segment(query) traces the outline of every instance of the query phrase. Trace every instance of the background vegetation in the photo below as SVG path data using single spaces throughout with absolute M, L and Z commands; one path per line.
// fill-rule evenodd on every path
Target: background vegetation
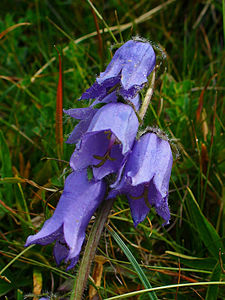
M 137 35 L 148 39 L 163 49 L 167 56 L 157 80 L 155 91 L 145 122 L 162 128 L 170 137 L 179 150 L 179 157 L 174 161 L 169 200 L 172 217 L 170 226 L 162 228 L 161 221 L 152 210 L 147 220 L 134 229 L 127 200 L 120 197 L 115 203 L 107 224 L 115 231 L 110 232 L 107 227 L 101 239 L 91 276 L 98 286 L 99 299 L 105 299 L 117 295 L 119 300 L 126 293 L 147 288 L 150 282 L 154 288 L 180 283 L 189 283 L 193 286 L 157 290 L 158 299 L 225 299 L 225 289 L 216 285 L 193 285 L 199 282 L 225 281 L 224 269 L 225 225 L 224 212 L 225 190 L 223 185 L 225 166 L 224 120 L 225 112 L 224 92 L 225 88 L 225 53 L 224 49 L 225 23 L 224 1 L 186 1 L 172 0 L 168 1 L 102 0 L 93 1 L 99 12 L 120 42 Z M 55 46 L 63 54 L 64 108 L 81 107 L 89 103 L 76 101 L 85 89 L 94 82 L 96 74 L 103 71 L 112 54 L 110 47 L 114 42 L 110 34 L 105 29 L 100 37 L 96 34 L 97 28 L 104 29 L 104 25 L 85 1 L 29 0 L 12 1 L 0 0 L 0 125 L 0 159 L 1 188 L 0 196 L 0 299 L 38 299 L 42 295 L 47 295 L 54 299 L 68 299 L 78 267 L 66 273 L 64 265 L 57 267 L 52 255 L 53 245 L 23 248 L 28 235 L 36 232 L 51 214 L 60 196 L 66 174 L 69 170 L 68 161 L 74 147 L 65 143 L 63 154 L 59 155 L 55 134 L 55 123 L 58 70 L 58 56 Z M 68 136 L 75 124 L 72 120 L 64 116 L 63 122 L 64 140 Z M 93 299 L 96 290 L 90 279 L 86 299 Z M 135 294 L 125 299 L 149 299 L 149 293 Z

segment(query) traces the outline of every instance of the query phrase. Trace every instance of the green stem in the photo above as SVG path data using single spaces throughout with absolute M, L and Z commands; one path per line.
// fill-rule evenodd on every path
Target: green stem
M 94 11 L 98 17 L 103 23 L 107 29 L 107 30 L 113 39 L 115 43 L 119 43 L 118 42 L 116 38 L 107 24 L 101 15 L 95 7 L 90 0 L 87 0 L 87 1 Z
M 222 0 L 222 8 L 223 22 L 223 27 L 224 41 L 224 48 L 225 46 L 225 0 Z
M 105 225 L 105 223 L 112 207 L 114 200 L 115 199 L 106 199 L 108 200 L 104 200 L 97 212 L 96 218 L 90 233 L 85 249 L 81 262 L 75 282 L 75 284 L 71 295 L 70 300 L 79 300 L 83 299 L 83 294 L 91 268 L 91 264 L 93 260 L 95 255 L 96 249 L 98 245 L 100 237 Z
M 143 102 L 139 112 L 139 116 L 142 121 L 144 117 L 148 108 L 151 98 L 153 94 L 155 81 L 155 69 L 152 73 L 151 83 L 149 88 L 148 89 Z

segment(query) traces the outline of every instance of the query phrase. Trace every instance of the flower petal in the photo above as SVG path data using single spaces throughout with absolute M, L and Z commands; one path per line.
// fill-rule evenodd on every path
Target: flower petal
M 84 134 L 81 140 L 77 145 L 77 147 L 71 157 L 70 161 L 70 165 L 73 170 L 81 170 L 88 167 L 90 165 L 97 165 L 99 162 L 99 160 L 95 158 L 94 159 L 94 155 L 100 156 L 104 156 L 104 155 L 107 151 L 107 146 L 108 148 L 109 140 L 107 139 L 107 135 L 108 134 L 103 131 L 99 131 L 95 132 L 88 132 Z
M 81 99 L 93 99 L 102 100 L 112 88 L 116 88 L 119 90 L 119 94 L 126 99 L 130 100 L 136 96 L 138 92 L 143 88 L 145 83 L 147 82 L 147 78 L 154 68 L 156 61 L 156 57 L 153 49 L 150 43 L 145 41 L 135 40 L 130 40 L 120 47 L 115 53 L 111 61 L 104 72 L 101 72 L 95 83 L 91 87 L 85 91 L 81 97 Z
M 114 147 L 113 145 L 110 155 L 111 159 L 106 160 L 106 162 L 100 167 L 93 167 L 93 173 L 94 177 L 96 180 L 100 180 L 106 176 L 107 175 L 112 173 L 116 173 L 120 168 L 124 157 L 122 154 L 121 147 L 121 145 L 115 145 Z
M 149 210 L 147 203 L 155 207 L 156 211 L 165 221 L 164 225 L 169 223 L 170 215 L 168 204 L 168 193 L 169 183 L 173 159 L 170 146 L 167 140 L 163 140 L 153 133 L 147 133 L 141 137 L 138 141 L 136 141 L 132 151 L 129 156 L 125 167 L 124 174 L 120 182 L 119 181 L 116 187 L 114 183 L 114 191 L 109 192 L 109 197 L 112 197 L 116 195 L 116 191 L 123 194 L 124 193 L 128 197 L 135 226 L 145 218 Z M 143 195 L 140 193 L 141 187 L 143 191 Z
M 137 112 L 139 110 L 140 106 L 140 97 L 138 93 L 135 97 L 130 100 L 134 106 Z
M 92 107 L 100 103 L 116 103 L 117 101 L 117 93 L 118 92 L 114 91 L 113 92 L 107 95 L 101 100 L 96 100 L 92 103 L 91 107 L 92 105 Z
M 104 84 L 100 84 L 96 81 L 93 85 L 84 92 L 79 100 L 88 99 L 94 99 L 101 100 L 105 98 L 108 94 L 110 89 L 116 85 L 120 82 L 120 76 L 118 76 L 114 78 L 111 78 L 105 81 Z
M 157 157 L 157 149 L 156 151 L 158 138 L 155 134 L 145 134 L 136 142 L 133 148 L 132 155 L 130 156 L 126 166 L 126 176 L 130 178 L 131 185 L 136 186 L 144 182 L 148 182 L 152 179 L 155 174 L 155 170 L 158 164 Z
M 87 130 L 93 117 L 97 110 L 92 108 L 93 107 L 88 107 L 84 108 L 78 108 L 74 109 L 64 110 L 65 113 L 74 118 L 77 119 L 81 120 L 75 127 L 74 129 L 67 140 L 66 143 L 73 144 L 77 143 L 78 141 Z
M 96 113 L 96 109 L 93 109 L 93 107 L 87 107 L 83 108 L 79 108 L 64 110 L 62 111 L 65 113 L 71 117 L 72 117 L 79 120 L 88 119 L 86 118 L 94 117 L 92 116 Z
M 140 89 L 137 87 L 141 87 L 147 82 L 147 78 L 154 68 L 156 59 L 154 51 L 152 47 L 149 43 L 136 41 L 130 41 L 126 43 L 127 47 L 126 57 L 126 61 L 122 70 L 122 74 L 121 79 L 122 90 L 126 90 L 127 91 L 134 87 L 135 87 L 137 92 Z
M 133 217 L 134 226 L 136 227 L 139 223 L 143 221 L 149 212 L 150 209 L 149 208 L 146 204 L 144 199 L 142 196 L 144 192 L 144 187 L 145 186 L 141 185 L 134 187 L 130 187 L 128 184 L 124 190 L 125 192 L 125 189 L 127 193 L 126 193 L 128 198 L 131 211 L 132 219 Z
M 107 95 L 107 91 L 105 86 L 101 85 L 96 82 L 93 85 L 84 92 L 79 100 L 88 99 L 95 99 L 103 98 Z
M 111 173 L 116 173 L 120 168 L 125 156 L 130 152 L 138 129 L 138 120 L 134 111 L 131 106 L 121 103 L 109 103 L 99 109 L 92 119 L 89 127 L 86 132 L 82 137 L 70 159 L 70 165 L 73 170 L 80 170 L 89 166 L 93 166 L 93 173 L 95 180 L 99 180 Z M 114 136 L 114 140 L 110 147 L 112 136 Z
M 110 130 L 117 138 L 121 142 L 122 146 L 122 153 L 125 154 L 131 150 L 134 141 L 136 136 L 139 124 L 137 117 L 133 109 L 128 105 L 121 103 L 109 103 L 101 108 L 94 116 L 92 120 L 88 129 L 88 132 L 91 132 L 103 130 Z
M 93 182 L 89 182 L 87 176 L 87 171 L 83 170 L 82 172 L 74 172 L 67 177 L 65 184 L 64 191 L 53 215 L 49 220 L 47 220 L 41 230 L 36 235 L 29 236 L 25 245 L 26 246 L 33 244 L 37 244 L 46 245 L 56 240 L 54 251 L 54 254 L 57 262 L 59 263 L 64 259 L 66 262 L 70 260 L 73 267 L 78 258 L 85 236 L 85 231 L 91 217 L 103 199 L 105 192 L 105 185 L 103 181 Z

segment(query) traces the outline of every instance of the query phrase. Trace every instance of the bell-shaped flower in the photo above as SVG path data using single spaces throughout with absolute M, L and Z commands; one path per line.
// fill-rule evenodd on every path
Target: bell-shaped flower
M 85 238 L 85 230 L 92 216 L 104 198 L 106 189 L 104 181 L 93 182 L 95 181 L 89 181 L 87 177 L 87 170 L 81 170 L 83 171 L 71 173 L 66 179 L 63 193 L 56 208 L 52 217 L 44 223 L 43 227 L 37 234 L 29 236 L 26 242 L 25 247 L 34 244 L 46 245 L 55 241 L 54 252 L 54 256 L 57 263 L 59 265 L 63 259 L 66 263 L 71 262 L 67 269 L 74 267 L 78 260 L 82 245 Z
M 140 222 L 142 222 L 149 212 L 151 207 L 155 207 L 156 212 L 165 220 L 164 225 L 169 223 L 170 215 L 168 204 L 168 191 L 173 159 L 169 142 L 167 140 L 159 138 L 155 133 L 145 133 L 139 140 L 135 142 L 133 149 L 128 158 L 125 166 L 122 178 L 119 184 L 112 189 L 109 195 L 110 198 L 115 197 L 118 193 L 125 194 L 128 198 L 132 216 L 135 228 Z
M 70 164 L 73 170 L 80 170 L 92 166 L 94 178 L 98 180 L 111 173 L 114 173 L 118 171 L 126 156 L 131 151 L 137 132 L 139 123 L 136 114 L 131 106 L 121 103 L 108 103 L 97 111 L 91 121 L 86 133 L 82 136 L 80 141 L 77 143 L 76 148 L 70 160 Z
M 96 105 L 100 103 L 104 104 L 113 103 L 117 103 L 117 96 L 115 91 L 105 97 L 102 101 L 96 100 L 93 102 L 91 106 L 83 108 L 79 108 L 64 110 L 64 114 L 65 113 L 71 117 L 81 121 L 75 126 L 75 128 L 74 129 L 67 140 L 66 143 L 73 144 L 77 143 L 82 136 L 87 130 L 90 124 L 93 117 L 97 111 L 98 110 L 93 107 Z M 135 110 L 138 111 L 140 106 L 140 97 L 138 94 L 127 104 L 129 104 L 134 107 Z
M 101 100 L 114 90 L 125 99 L 130 100 L 136 96 L 138 92 L 143 88 L 148 79 L 147 78 L 155 67 L 156 59 L 155 53 L 150 43 L 145 41 L 137 40 L 130 40 L 120 47 L 115 53 L 111 61 L 104 72 L 100 73 L 100 76 L 96 80 L 94 84 L 82 94 L 81 99 L 96 99 Z

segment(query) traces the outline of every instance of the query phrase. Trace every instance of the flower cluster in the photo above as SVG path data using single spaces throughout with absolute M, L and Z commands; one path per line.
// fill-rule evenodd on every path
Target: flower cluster
M 155 54 L 151 45 L 147 42 L 132 39 L 119 48 L 104 72 L 102 72 L 93 85 L 82 94 L 81 99 L 95 99 L 91 106 L 85 108 L 69 109 L 64 113 L 80 121 L 69 137 L 67 143 L 76 144 L 75 150 L 71 157 L 70 162 L 72 172 L 66 179 L 63 193 L 52 217 L 45 222 L 41 230 L 36 234 L 28 237 L 26 245 L 37 244 L 45 245 L 55 241 L 54 252 L 55 259 L 58 265 L 61 261 L 70 262 L 68 269 L 72 268 L 77 263 L 83 242 L 85 238 L 85 230 L 92 216 L 101 202 L 115 197 L 119 194 L 125 194 L 129 201 L 134 227 L 144 220 L 151 207 L 155 207 L 156 212 L 164 219 L 164 225 L 169 223 L 170 215 L 168 204 L 168 188 L 173 159 L 169 143 L 166 139 L 162 139 L 153 132 L 148 131 L 138 139 L 136 138 L 139 127 L 139 122 L 136 112 L 139 108 L 140 104 L 139 92 L 148 81 L 148 77 L 155 67 Z M 98 103 L 104 104 L 99 109 L 95 108 Z M 91 180 L 87 173 L 91 173 Z M 106 178 L 110 178 L 111 186 L 109 182 Z

